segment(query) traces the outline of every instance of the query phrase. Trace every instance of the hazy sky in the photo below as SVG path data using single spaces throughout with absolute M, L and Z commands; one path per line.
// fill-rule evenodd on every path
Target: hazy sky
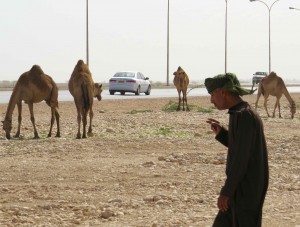
M 75 65 L 79 59 L 86 61 L 86 0 L 0 0 L 0 25 L 1 65 L 0 80 L 17 80 L 22 73 L 29 70 L 34 64 L 40 65 L 46 74 L 50 75 L 57 82 L 64 82 L 68 81 Z M 89 0 L 89 44 L 90 48 L 89 61 L 90 68 L 95 82 L 107 82 L 115 72 L 125 70 L 133 70 L 140 71 L 152 81 L 167 82 L 167 0 Z M 206 78 L 225 72 L 225 14 L 226 4 L 225 0 L 170 0 L 170 84 L 173 79 L 173 73 L 179 65 L 186 71 L 192 81 L 202 82 Z M 269 12 L 266 6 L 260 2 L 251 2 L 247 0 L 227 0 L 228 16 L 227 30 L 228 34 L 227 65 L 227 71 L 236 73 L 241 81 L 250 81 L 255 71 L 268 71 L 269 65 L 268 33 L 269 25 L 268 18 Z M 289 10 L 290 6 L 300 9 L 300 0 L 280 0 L 274 4 L 271 10 L 271 59 L 272 70 L 277 72 L 284 79 L 289 81 L 300 80 L 300 10 Z M 266 5 L 271 5 L 274 1 L 265 0 Z

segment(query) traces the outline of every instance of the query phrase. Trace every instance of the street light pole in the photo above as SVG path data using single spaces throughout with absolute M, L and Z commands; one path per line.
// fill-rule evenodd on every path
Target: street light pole
M 226 4 L 225 19 L 225 75 L 227 72 L 227 0 L 225 0 Z
M 169 86 L 169 0 L 168 1 L 168 5 L 167 10 L 168 8 L 167 15 L 167 86 Z
M 270 17 L 271 13 L 271 10 L 274 4 L 280 0 L 278 0 L 274 1 L 271 5 L 272 6 L 269 6 L 264 2 L 260 0 L 250 0 L 250 2 L 254 2 L 255 1 L 263 3 L 268 9 L 269 15 L 269 75 L 271 71 L 271 15 Z
M 88 7 L 88 0 L 86 0 L 86 61 L 88 66 L 89 64 L 89 30 L 88 23 L 89 25 L 88 20 L 89 16 Z

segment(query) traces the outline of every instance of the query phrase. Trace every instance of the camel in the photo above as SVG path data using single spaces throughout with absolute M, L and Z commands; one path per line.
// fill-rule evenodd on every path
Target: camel
M 296 106 L 294 101 L 291 97 L 286 87 L 284 82 L 281 77 L 277 76 L 276 72 L 271 72 L 268 76 L 262 79 L 259 84 L 257 98 L 255 105 L 255 108 L 257 108 L 258 101 L 262 93 L 264 97 L 264 106 L 267 113 L 268 117 L 270 117 L 270 115 L 267 108 L 267 103 L 269 95 L 276 96 L 276 102 L 274 107 L 273 116 L 274 118 L 275 116 L 275 111 L 278 105 L 279 115 L 280 119 L 281 117 L 280 106 L 280 102 L 279 101 L 282 96 L 283 93 L 289 102 L 290 104 L 291 119 L 292 117 L 292 120 L 296 111 Z
M 12 115 L 16 104 L 17 105 L 18 111 L 18 128 L 16 133 L 14 137 L 19 138 L 20 134 L 20 130 L 22 118 L 22 100 L 28 105 L 30 112 L 31 121 L 33 125 L 34 133 L 34 138 L 38 140 L 39 136 L 35 124 L 35 119 L 33 111 L 33 104 L 38 103 L 45 100 L 47 104 L 51 109 L 51 119 L 50 130 L 47 137 L 51 137 L 52 131 L 52 127 L 56 119 L 57 125 L 57 130 L 56 137 L 60 137 L 59 114 L 57 110 L 58 106 L 58 89 L 56 84 L 51 77 L 47 75 L 42 71 L 41 67 L 37 65 L 33 65 L 30 71 L 23 73 L 19 78 L 13 90 L 12 94 L 10 98 L 5 117 L 4 121 L 2 121 L 3 125 L 3 128 L 6 133 L 6 138 L 9 139 L 11 138 L 10 134 L 12 127 Z
M 82 120 L 83 125 L 83 129 L 82 138 L 87 138 L 86 128 L 87 122 L 87 114 L 89 113 L 90 120 L 89 124 L 88 135 L 92 137 L 92 125 L 93 111 L 92 107 L 93 103 L 93 98 L 96 97 L 100 102 L 101 98 L 102 88 L 102 84 L 94 83 L 92 76 L 87 64 L 86 64 L 81 60 L 79 60 L 76 65 L 71 75 L 68 85 L 69 90 L 74 99 L 77 111 L 77 118 L 78 126 L 77 139 L 81 139 L 80 125 Z
M 183 69 L 179 66 L 177 70 L 173 73 L 174 77 L 173 82 L 178 92 L 179 100 L 177 110 L 178 111 L 180 110 L 181 102 L 182 101 L 183 109 L 184 112 L 186 110 L 189 111 L 189 108 L 187 102 L 187 90 L 189 83 L 189 78 L 188 76 Z M 181 98 L 181 92 L 182 94 L 182 99 Z M 185 105 L 186 105 L 186 109 L 185 110 Z

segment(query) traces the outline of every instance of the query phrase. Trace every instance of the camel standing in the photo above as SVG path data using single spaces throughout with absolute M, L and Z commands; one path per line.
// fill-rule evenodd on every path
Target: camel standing
M 70 79 L 68 85 L 69 90 L 74 99 L 75 104 L 77 109 L 77 118 L 78 126 L 77 139 L 81 139 L 80 125 L 82 120 L 83 125 L 83 129 L 82 138 L 86 138 L 87 136 L 86 131 L 87 119 L 87 115 L 89 112 L 90 122 L 88 131 L 88 135 L 91 136 L 92 134 L 92 125 L 93 111 L 92 107 L 93 103 L 93 98 L 96 97 L 100 102 L 101 98 L 102 88 L 102 84 L 94 83 L 91 72 L 89 70 L 88 65 L 81 60 L 79 60 L 76 65 L 73 71 Z
M 35 124 L 35 119 L 33 111 L 33 104 L 45 100 L 51 109 L 51 121 L 50 130 L 47 137 L 51 137 L 52 131 L 52 127 L 56 119 L 57 125 L 57 132 L 56 137 L 60 137 L 59 118 L 59 114 L 57 110 L 58 106 L 58 90 L 57 86 L 51 77 L 45 74 L 42 70 L 40 66 L 34 65 L 29 71 L 22 74 L 19 78 L 13 90 L 12 94 L 10 98 L 5 117 L 4 121 L 2 121 L 3 125 L 3 128 L 6 133 L 6 139 L 11 139 L 10 134 L 12 127 L 12 115 L 16 104 L 18 108 L 18 129 L 14 137 L 17 138 L 20 136 L 20 130 L 22 118 L 22 100 L 28 105 L 30 111 L 31 121 L 33 125 L 34 131 L 34 138 L 39 138 L 39 136 Z
M 175 76 L 173 80 L 174 85 L 175 85 L 178 92 L 179 99 L 178 104 L 177 111 L 179 111 L 180 110 L 181 102 L 182 101 L 183 109 L 184 112 L 185 110 L 185 104 L 186 106 L 186 110 L 189 111 L 189 108 L 187 102 L 187 90 L 189 83 L 189 78 L 188 76 L 183 69 L 179 66 L 177 70 L 172 74 Z M 181 92 L 182 94 L 182 99 L 181 98 Z
M 263 78 L 259 84 L 257 98 L 255 105 L 255 108 L 257 108 L 257 103 L 262 93 L 264 97 L 264 106 L 267 113 L 268 117 L 270 117 L 267 107 L 267 103 L 269 95 L 276 96 L 276 102 L 274 107 L 273 116 L 274 118 L 275 116 L 275 111 L 278 105 L 279 115 L 280 119 L 281 117 L 280 106 L 280 102 L 279 101 L 283 94 L 284 94 L 288 101 L 289 101 L 290 105 L 291 118 L 293 119 L 294 115 L 296 111 L 296 106 L 294 101 L 291 97 L 286 87 L 284 82 L 281 77 L 277 76 L 276 72 L 271 72 L 267 77 Z

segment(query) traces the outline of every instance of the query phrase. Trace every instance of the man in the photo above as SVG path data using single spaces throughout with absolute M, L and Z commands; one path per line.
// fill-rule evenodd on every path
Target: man
M 220 110 L 228 109 L 229 119 L 229 126 L 227 131 L 217 120 L 209 118 L 207 121 L 215 135 L 217 140 L 228 148 L 226 168 L 226 179 L 224 185 L 221 190 L 217 203 L 219 211 L 212 226 L 217 227 L 260 227 L 262 220 L 262 209 L 268 186 L 269 173 L 268 166 L 268 156 L 262 121 L 258 115 L 247 102 L 243 101 L 242 96 L 250 93 L 250 91 L 242 88 L 235 74 L 228 73 L 218 75 L 212 78 L 205 79 L 205 85 L 211 96 L 211 102 Z

